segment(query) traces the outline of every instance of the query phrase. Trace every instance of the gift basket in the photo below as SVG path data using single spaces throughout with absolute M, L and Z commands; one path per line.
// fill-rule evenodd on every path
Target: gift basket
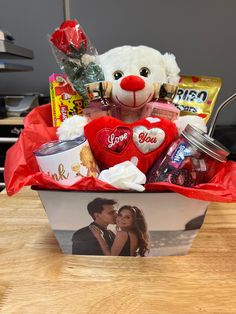
M 24 128 L 19 139 L 7 152 L 4 174 L 8 196 L 15 194 L 24 186 L 28 185 L 37 190 L 53 230 L 63 252 L 82 255 L 144 256 L 179 255 L 187 253 L 203 222 L 209 202 L 236 202 L 236 163 L 227 159 L 230 152 L 212 137 L 218 114 L 229 103 L 236 98 L 235 93 L 220 106 L 207 130 L 206 123 L 209 119 L 221 85 L 220 78 L 197 76 L 179 76 L 179 69 L 174 56 L 170 54 L 162 54 L 156 50 L 145 46 L 132 47 L 125 46 L 112 49 L 100 56 L 77 21 L 65 21 L 50 37 L 53 52 L 64 74 L 54 74 L 49 78 L 50 86 L 51 104 L 40 106 L 31 111 L 24 120 Z

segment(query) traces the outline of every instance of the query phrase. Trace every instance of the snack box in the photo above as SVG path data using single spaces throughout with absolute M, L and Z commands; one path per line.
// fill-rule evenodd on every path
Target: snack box
M 91 246 L 90 238 L 92 234 L 86 236 L 83 242 L 84 254 L 75 253 L 75 249 L 72 250 L 72 240 L 74 233 L 88 226 L 94 221 L 87 211 L 87 204 L 97 198 L 101 198 L 111 200 L 118 202 L 113 206 L 118 210 L 121 206 L 128 205 L 135 206 L 142 210 L 147 226 L 147 230 L 149 237 L 148 243 L 149 251 L 145 254 L 145 258 L 152 256 L 184 255 L 188 253 L 194 239 L 198 233 L 203 223 L 207 208 L 208 202 L 199 200 L 191 199 L 176 193 L 170 192 L 163 192 L 159 193 L 155 192 L 129 192 L 71 191 L 43 190 L 37 189 L 38 193 L 46 212 L 52 229 L 63 253 L 68 254 L 91 255 L 104 255 L 102 254 L 96 254 L 96 248 Z M 106 227 L 116 233 L 116 224 L 111 224 Z
M 62 74 L 53 74 L 49 77 L 50 89 L 50 93 L 52 113 L 53 126 L 58 127 L 65 119 L 74 115 L 82 115 L 83 111 L 83 106 L 84 102 L 83 101 L 82 96 L 77 93 L 67 79 L 66 75 Z

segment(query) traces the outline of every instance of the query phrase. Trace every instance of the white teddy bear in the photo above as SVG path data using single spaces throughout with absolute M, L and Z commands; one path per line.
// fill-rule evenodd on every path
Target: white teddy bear
M 163 55 L 158 51 L 152 48 L 145 46 L 139 46 L 135 47 L 131 46 L 123 46 L 112 49 L 98 57 L 98 60 L 102 67 L 105 76 L 105 80 L 112 82 L 112 99 L 121 109 L 121 119 L 125 122 L 129 123 L 139 119 L 141 110 L 154 96 L 154 84 L 158 82 L 158 84 L 169 83 L 174 85 L 178 85 L 179 79 L 179 74 L 180 70 L 176 62 L 173 54 L 169 54 L 167 53 Z
M 156 82 L 160 85 L 164 83 L 169 83 L 174 85 L 178 85 L 179 79 L 179 74 L 180 70 L 178 66 L 174 55 L 167 53 L 163 55 L 158 51 L 152 48 L 145 46 L 123 46 L 112 49 L 97 57 L 97 61 L 101 65 L 104 72 L 105 80 L 112 82 L 112 99 L 113 103 L 118 105 L 121 109 L 121 118 L 124 122 L 129 123 L 138 120 L 142 109 L 147 103 L 153 99 Z M 80 117 L 75 116 L 64 121 L 59 128 L 58 133 L 60 140 L 64 140 L 73 139 L 83 134 L 79 134 L 77 126 L 84 123 Z M 204 120 L 200 117 L 188 115 L 178 118 L 175 122 L 180 134 L 187 124 L 193 124 L 205 132 L 206 132 L 206 126 Z

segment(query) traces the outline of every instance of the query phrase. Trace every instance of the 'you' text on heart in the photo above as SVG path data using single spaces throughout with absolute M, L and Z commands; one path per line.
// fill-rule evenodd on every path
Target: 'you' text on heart
M 139 134 L 138 139 L 139 137 L 139 142 L 142 143 L 156 143 L 157 141 L 156 137 L 155 136 L 153 137 L 148 135 L 148 133 L 143 132 Z

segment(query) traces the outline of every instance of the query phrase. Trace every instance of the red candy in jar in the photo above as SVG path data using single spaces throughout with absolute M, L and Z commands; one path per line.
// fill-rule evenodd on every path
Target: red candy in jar
M 147 176 L 147 183 L 158 182 L 167 182 L 183 186 L 191 187 L 197 184 L 207 182 L 215 175 L 220 164 L 225 162 L 229 152 L 225 147 L 205 133 L 190 125 L 188 125 L 182 133 L 179 139 L 172 144 L 163 160 L 156 163 L 151 169 Z

